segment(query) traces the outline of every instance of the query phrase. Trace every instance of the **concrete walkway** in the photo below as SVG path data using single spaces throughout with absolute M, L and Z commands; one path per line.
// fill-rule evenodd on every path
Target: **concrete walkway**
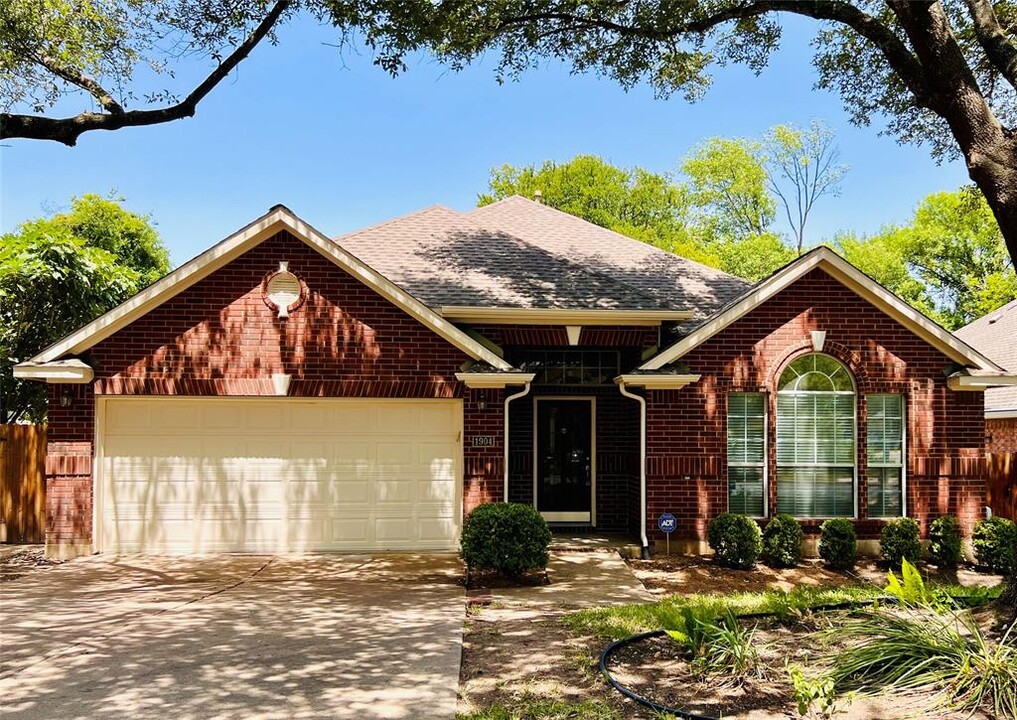
M 318 718 L 454 718 L 464 615 L 458 561 L 453 556 L 301 556 L 285 557 L 220 555 L 198 558 L 87 558 L 0 585 L 0 716 L 32 718 Z
M 563 609 L 576 609 L 650 602 L 656 599 L 646 590 L 617 552 L 609 550 L 583 552 L 553 552 L 547 568 L 550 584 L 544 586 L 499 588 L 490 590 L 492 602 L 506 606 L 559 607 Z

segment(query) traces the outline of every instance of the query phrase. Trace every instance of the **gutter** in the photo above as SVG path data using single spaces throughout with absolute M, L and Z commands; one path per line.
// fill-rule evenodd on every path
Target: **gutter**
M 623 396 L 637 401 L 640 406 L 640 532 L 641 554 L 642 559 L 649 559 L 649 547 L 646 529 L 647 523 L 647 490 L 646 467 L 646 402 L 645 398 L 629 391 L 624 380 L 620 380 L 618 384 L 619 391 Z M 506 488 L 507 486 L 507 469 L 506 471 Z
M 512 395 L 506 395 L 504 402 L 503 423 L 504 423 L 503 436 L 503 450 L 504 454 L 503 465 L 503 502 L 507 503 L 509 500 L 509 405 L 512 401 L 528 395 L 531 389 L 531 382 L 534 376 L 530 374 L 530 379 L 525 382 L 523 390 Z

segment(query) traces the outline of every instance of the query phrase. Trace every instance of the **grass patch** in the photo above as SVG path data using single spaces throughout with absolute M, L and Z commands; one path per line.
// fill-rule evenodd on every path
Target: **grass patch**
M 715 619 L 730 611 L 736 615 L 771 613 L 780 618 L 789 618 L 818 606 L 848 602 L 873 600 L 886 594 L 882 589 L 871 587 L 822 588 L 811 587 L 797 587 L 790 591 L 775 590 L 755 593 L 707 594 L 670 597 L 655 603 L 583 610 L 565 616 L 564 621 L 569 628 L 576 632 L 593 634 L 612 639 L 621 639 L 637 633 L 655 629 L 684 630 L 686 609 L 691 610 L 698 618 Z
M 616 710 L 606 703 L 590 700 L 575 702 L 541 699 L 527 699 L 509 706 L 498 704 L 477 712 L 457 715 L 457 720 L 620 720 L 620 716 Z

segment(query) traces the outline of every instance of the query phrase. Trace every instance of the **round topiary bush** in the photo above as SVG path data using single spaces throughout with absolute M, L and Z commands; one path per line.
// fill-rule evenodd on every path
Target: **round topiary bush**
M 708 541 L 715 554 L 716 561 L 723 566 L 738 569 L 748 569 L 753 567 L 760 554 L 762 547 L 762 535 L 758 525 L 754 520 L 744 515 L 732 513 L 724 513 L 714 518 L 710 523 L 708 529 Z
M 821 532 L 819 550 L 820 555 L 829 567 L 837 569 L 848 569 L 854 566 L 856 553 L 857 539 L 856 532 L 853 524 L 850 520 L 843 518 L 833 518 L 823 522 L 820 529 Z
M 933 521 L 930 527 L 929 536 L 929 551 L 932 558 L 940 568 L 957 568 L 962 558 L 962 541 L 960 525 L 956 517 L 952 515 L 944 515 Z
M 475 508 L 465 519 L 460 546 L 460 556 L 471 570 L 493 570 L 509 577 L 517 577 L 529 570 L 545 568 L 548 561 L 551 533 L 545 520 L 532 506 L 513 503 L 486 503 Z
M 880 542 L 882 561 L 892 568 L 900 568 L 904 559 L 913 564 L 917 562 L 921 554 L 920 527 L 913 518 L 902 517 L 887 522 L 881 531 Z
M 776 516 L 769 521 L 762 533 L 762 556 L 769 565 L 780 568 L 788 568 L 796 566 L 801 560 L 804 534 L 800 524 L 793 516 L 782 514 Z
M 976 524 L 972 535 L 972 542 L 976 558 L 979 564 L 991 570 L 1004 574 L 1011 574 L 1015 572 L 1017 561 L 1017 524 L 1010 520 L 1002 517 L 995 516 L 981 521 Z

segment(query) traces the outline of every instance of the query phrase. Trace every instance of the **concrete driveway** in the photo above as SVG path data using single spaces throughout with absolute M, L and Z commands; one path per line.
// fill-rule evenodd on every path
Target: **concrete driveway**
M 0 586 L 0 716 L 34 718 L 312 718 L 454 718 L 464 616 L 464 591 L 455 581 L 460 569 L 453 556 L 285 556 L 220 555 L 194 558 L 92 557 L 31 574 Z

